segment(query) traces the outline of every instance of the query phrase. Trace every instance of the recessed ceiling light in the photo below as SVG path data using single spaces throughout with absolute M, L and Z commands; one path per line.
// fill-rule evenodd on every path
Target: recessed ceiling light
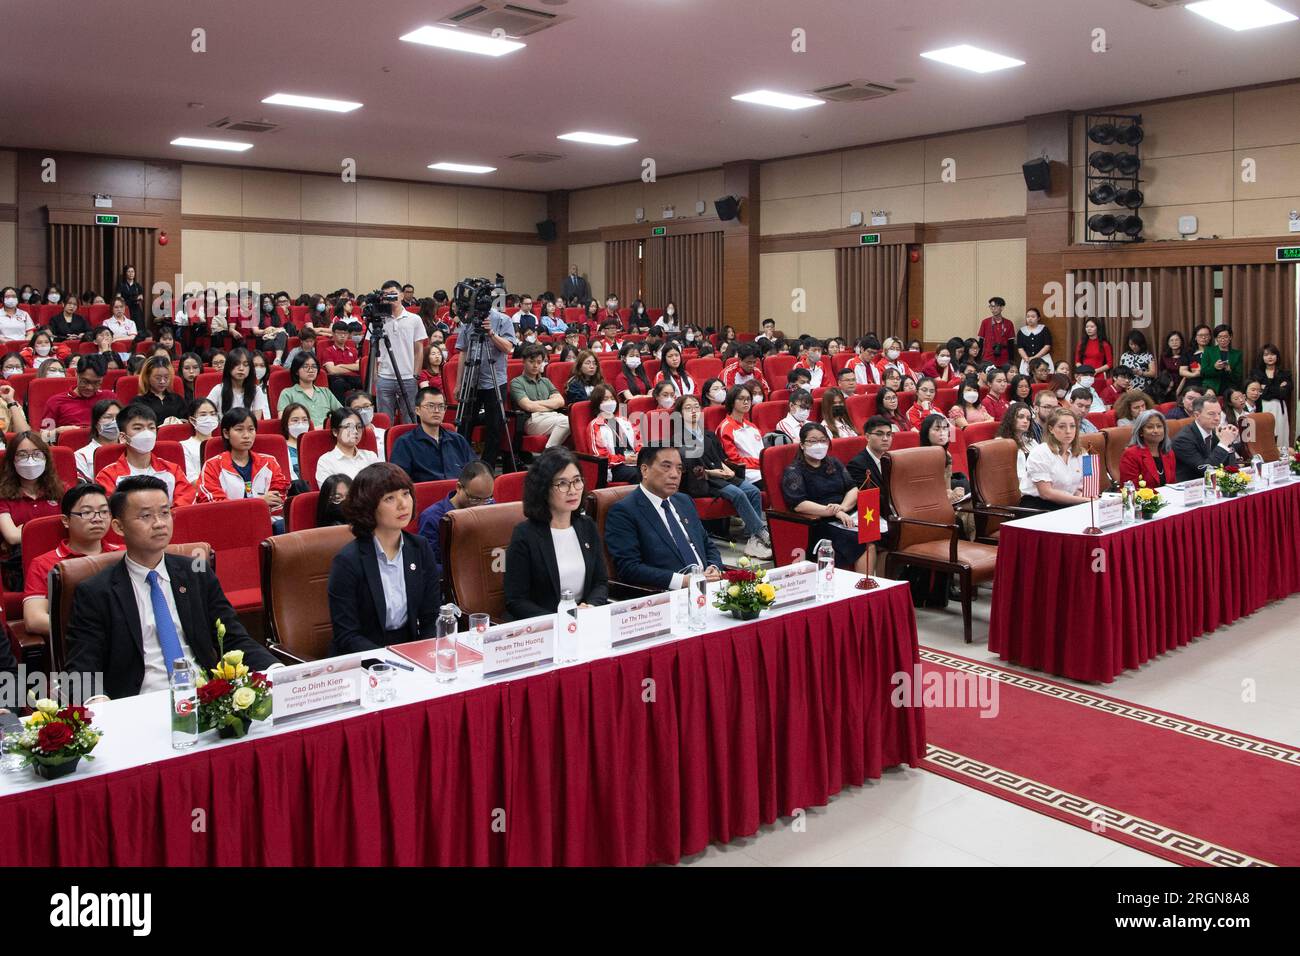
M 427 168 L 434 170 L 479 174 L 484 174 L 496 171 L 496 167 L 463 164 L 448 162 L 441 162 L 430 164 Z
M 976 72 L 981 74 L 1024 65 L 1024 61 L 1001 55 L 966 44 L 922 53 L 922 57 Z
M 1207 19 L 1236 31 L 1242 31 L 1296 20 L 1297 16 L 1265 0 L 1204 0 L 1187 5 L 1187 9 Z
M 253 144 L 189 137 L 179 137 L 171 141 L 171 145 L 232 151 L 244 151 L 252 148 Z
M 781 93 L 768 90 L 758 90 L 733 96 L 732 100 L 791 110 L 800 110 L 819 105 L 823 105 L 825 101 L 817 98 Z
M 262 104 L 278 105 L 316 109 L 344 113 L 353 111 L 362 107 L 361 103 L 287 93 L 277 93 L 262 100 Z
M 502 39 L 453 28 L 425 26 L 399 37 L 403 41 L 423 44 L 440 48 L 497 57 L 524 48 L 526 44 L 517 41 Z
M 634 138 L 582 131 L 577 131 L 558 135 L 556 139 L 592 144 L 614 146 L 628 145 L 639 141 Z

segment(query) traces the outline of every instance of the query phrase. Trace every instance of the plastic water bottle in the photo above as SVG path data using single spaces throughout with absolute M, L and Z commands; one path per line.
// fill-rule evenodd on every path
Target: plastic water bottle
M 816 593 L 819 601 L 827 601 L 833 599 L 835 592 L 834 576 L 835 572 L 835 554 L 833 544 L 827 539 L 822 539 L 816 546 L 814 550 L 817 566 L 817 584 Z
M 1251 460 L 1254 477 L 1258 488 L 1263 488 L 1267 487 L 1267 480 L 1265 476 L 1264 461 L 1260 454 L 1255 454 Z
M 170 693 L 172 732 L 172 747 L 177 750 L 184 750 L 195 745 L 198 737 L 198 697 L 190 662 L 182 657 L 174 661 L 170 684 Z
M 688 622 L 691 630 L 704 630 L 707 625 L 707 579 L 702 570 L 697 567 L 693 569 L 688 578 L 687 596 L 688 600 Z
M 1123 501 L 1122 521 L 1125 525 L 1133 523 L 1136 517 L 1136 489 L 1133 483 L 1130 481 L 1124 484 L 1122 497 Z
M 456 680 L 458 667 L 457 650 L 457 619 L 458 610 L 455 605 L 449 604 L 442 607 L 436 622 L 435 639 L 435 678 L 437 682 L 446 683 Z
M 557 606 L 555 622 L 555 653 L 556 663 L 572 663 L 578 660 L 579 639 L 577 617 L 577 606 L 572 590 L 564 589 L 561 594 L 561 598 Z

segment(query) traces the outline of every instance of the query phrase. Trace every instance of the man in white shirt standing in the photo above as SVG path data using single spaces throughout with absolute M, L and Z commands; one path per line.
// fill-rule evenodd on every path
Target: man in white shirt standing
M 384 329 L 392 348 L 392 358 L 382 344 L 378 345 L 376 398 L 379 412 L 389 416 L 390 421 L 396 423 L 397 399 L 399 383 L 407 398 L 405 408 L 410 408 L 405 421 L 415 422 L 414 409 L 416 401 L 418 372 L 423 366 L 424 348 L 427 335 L 419 316 L 407 310 L 401 300 L 402 286 L 397 280 L 387 280 L 381 288 L 384 302 L 391 310 L 391 318 L 385 322 Z

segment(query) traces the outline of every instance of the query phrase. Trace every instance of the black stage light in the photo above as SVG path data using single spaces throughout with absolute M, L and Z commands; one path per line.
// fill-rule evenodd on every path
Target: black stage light
M 1143 193 L 1137 189 L 1127 189 L 1118 193 L 1116 200 L 1119 204 L 1131 209 L 1136 209 L 1143 205 L 1144 201 Z
M 1089 154 L 1088 163 L 1092 168 L 1101 173 L 1109 173 L 1114 169 L 1116 163 L 1115 154 L 1107 151 L 1094 151 Z
M 1114 143 L 1119 132 L 1113 124 L 1107 123 L 1102 123 L 1089 128 L 1087 132 L 1088 139 L 1099 145 L 1108 145 Z
M 1124 176 L 1131 176 L 1136 175 L 1141 166 L 1141 162 L 1135 154 L 1128 153 L 1116 154 L 1115 161 L 1115 167 L 1118 173 Z
M 1110 204 L 1116 201 L 1117 193 L 1116 187 L 1112 183 L 1104 182 L 1093 187 L 1089 192 L 1089 200 L 1094 205 L 1105 205 Z
M 1135 123 L 1120 130 L 1117 137 L 1116 141 L 1121 144 L 1129 146 L 1135 146 L 1142 142 L 1144 138 L 1144 128 L 1139 124 Z
M 1106 236 L 1113 235 L 1117 228 L 1117 222 L 1116 217 L 1107 213 L 1105 214 L 1096 214 L 1090 217 L 1088 221 L 1088 227 L 1090 231 Z
M 1120 230 L 1128 237 L 1134 238 L 1140 235 L 1143 230 L 1143 223 L 1140 217 L 1134 215 L 1130 215 L 1122 218 L 1119 223 Z

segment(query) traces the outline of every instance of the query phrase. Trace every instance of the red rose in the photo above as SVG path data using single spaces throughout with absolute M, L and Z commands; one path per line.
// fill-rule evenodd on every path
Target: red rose
M 224 679 L 213 679 L 197 689 L 198 696 L 201 703 L 210 705 L 232 691 L 231 681 Z
M 93 714 L 82 706 L 76 705 L 70 705 L 58 711 L 56 716 L 62 720 L 74 720 L 84 724 L 90 724 L 93 719 Z
M 1235 465 L 1226 465 L 1224 469 L 1226 473 L 1233 474 L 1239 473 L 1239 467 Z
M 265 673 L 256 672 L 250 675 L 249 681 L 251 686 L 258 688 L 269 688 L 273 685 L 267 679 Z
M 56 721 L 43 725 L 38 732 L 38 747 L 43 753 L 54 754 L 73 741 L 74 731 L 68 724 Z

